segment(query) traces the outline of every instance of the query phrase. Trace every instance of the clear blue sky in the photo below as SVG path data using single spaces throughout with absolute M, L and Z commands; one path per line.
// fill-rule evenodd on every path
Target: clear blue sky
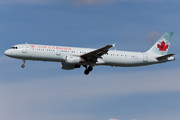
M 180 30 L 179 26 L 180 18 L 180 1 L 174 0 L 61 0 L 61 3 L 57 0 L 0 0 L 0 93 L 0 115 L 2 120 L 88 120 L 107 120 L 111 118 L 115 120 L 180 120 L 180 86 L 180 52 L 179 48 L 180 42 Z M 61 69 L 60 63 L 47 62 L 27 61 L 25 70 L 21 68 L 22 60 L 18 60 L 6 57 L 3 52 L 15 44 L 29 43 L 38 44 L 68 46 L 95 48 L 99 48 L 109 44 L 116 43 L 116 47 L 111 49 L 130 51 L 147 51 L 152 45 L 165 32 L 174 32 L 169 53 L 175 53 L 176 60 L 172 62 L 142 67 L 128 68 L 114 67 L 114 68 L 103 66 L 97 67 L 87 76 L 83 75 L 84 68 L 77 69 L 72 71 L 66 71 Z

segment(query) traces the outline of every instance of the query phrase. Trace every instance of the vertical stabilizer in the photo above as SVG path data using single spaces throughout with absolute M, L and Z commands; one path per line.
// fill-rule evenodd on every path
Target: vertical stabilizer
M 146 52 L 148 53 L 152 53 L 160 55 L 167 55 L 169 47 L 170 47 L 170 43 L 172 38 L 173 32 L 166 32 L 152 47 Z

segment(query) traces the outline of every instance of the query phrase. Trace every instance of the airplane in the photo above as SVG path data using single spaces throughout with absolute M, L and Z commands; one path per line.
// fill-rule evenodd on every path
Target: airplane
M 72 70 L 76 68 L 80 68 L 81 66 L 85 67 L 85 69 L 84 74 L 87 75 L 92 71 L 94 66 L 104 65 L 106 66 L 127 67 L 131 67 L 144 66 L 161 63 L 167 62 L 175 60 L 176 59 L 172 56 L 175 54 L 167 54 L 173 34 L 173 32 L 166 32 L 148 51 L 144 52 L 133 52 L 127 51 L 109 50 L 111 47 L 115 47 L 115 44 L 109 45 L 107 45 L 103 47 L 98 49 L 84 48 L 73 47 L 57 46 L 44 45 L 28 44 L 21 44 L 15 45 L 9 49 L 4 52 L 5 55 L 12 58 L 21 59 L 23 60 L 23 64 L 21 66 L 23 69 L 25 66 L 25 61 L 27 60 L 42 61 L 61 62 L 61 68 L 65 70 Z

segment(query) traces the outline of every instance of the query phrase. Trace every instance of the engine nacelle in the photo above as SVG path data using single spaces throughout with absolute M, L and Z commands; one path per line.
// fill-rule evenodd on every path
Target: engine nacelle
M 65 70 L 72 70 L 76 68 L 80 68 L 82 66 L 78 65 L 68 64 L 64 62 L 61 63 L 61 68 Z
M 66 63 L 71 64 L 77 64 L 84 61 L 82 59 L 81 57 L 71 56 L 66 56 L 66 60 L 65 58 Z

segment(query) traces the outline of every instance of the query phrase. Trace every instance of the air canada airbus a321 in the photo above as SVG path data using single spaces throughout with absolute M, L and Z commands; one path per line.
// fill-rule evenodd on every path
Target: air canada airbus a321
M 115 44 L 111 45 L 107 45 L 104 47 L 98 49 L 82 48 L 73 47 L 55 46 L 43 45 L 27 44 L 21 44 L 15 45 L 9 49 L 4 52 L 6 56 L 18 59 L 22 59 L 24 63 L 20 66 L 23 68 L 25 67 L 25 61 L 27 60 L 48 61 L 57 62 L 61 62 L 61 65 L 62 69 L 67 70 L 72 70 L 76 68 L 80 68 L 81 66 L 85 67 L 84 75 L 88 75 L 90 71 L 92 71 L 94 66 L 103 65 L 109 66 L 130 67 L 141 66 L 145 66 L 153 64 L 162 63 L 175 60 L 175 58 L 171 56 L 175 55 L 173 54 L 167 54 L 169 49 L 171 40 L 173 33 L 171 32 L 166 32 L 148 51 L 144 52 L 132 52 L 113 50 L 109 50 L 110 48 L 115 46 Z

